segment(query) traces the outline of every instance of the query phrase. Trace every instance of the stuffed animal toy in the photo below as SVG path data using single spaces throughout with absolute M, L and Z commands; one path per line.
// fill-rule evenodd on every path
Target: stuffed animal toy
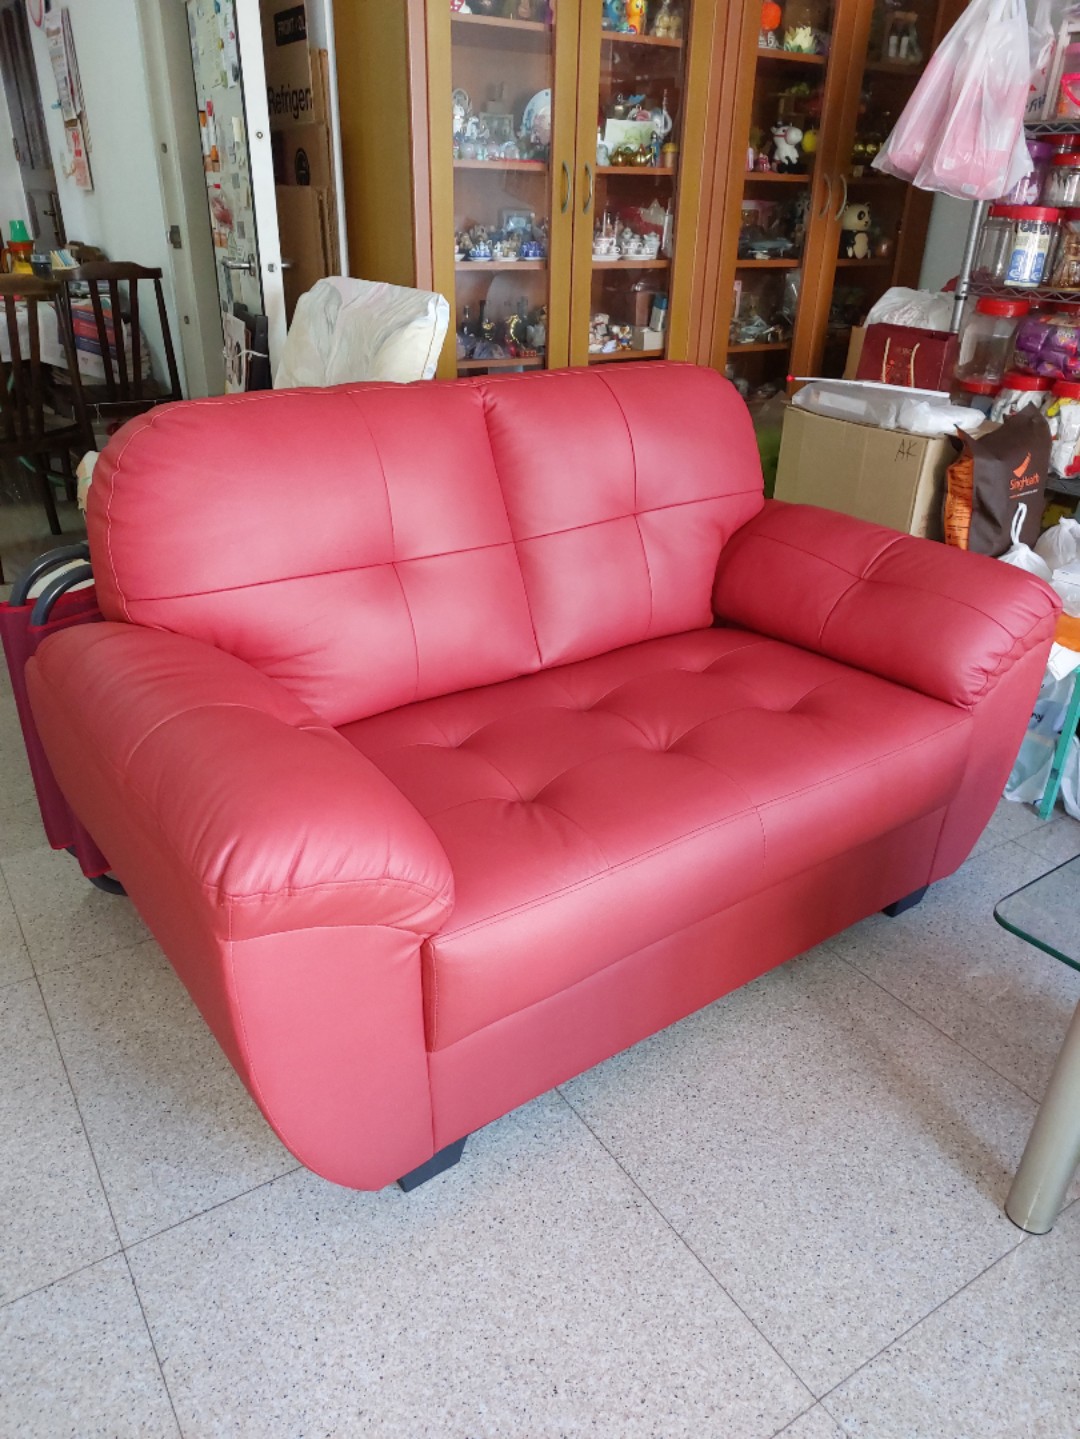
M 802 160 L 798 146 L 803 137 L 802 129 L 779 120 L 771 129 L 774 153 L 774 170 L 779 173 L 794 173 L 802 168 Z
M 869 232 L 871 221 L 870 207 L 863 203 L 851 203 L 843 211 L 839 253 L 842 258 L 863 259 L 869 257 L 871 250 Z
M 646 0 L 627 0 L 626 9 L 626 19 L 629 32 L 641 35 L 645 33 L 646 19 Z

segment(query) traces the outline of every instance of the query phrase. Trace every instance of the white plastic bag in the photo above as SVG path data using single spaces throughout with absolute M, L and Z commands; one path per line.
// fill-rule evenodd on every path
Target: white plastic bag
M 932 56 L 912 96 L 873 165 L 925 189 L 945 192 L 964 199 L 991 200 L 1007 192 L 1032 169 L 1022 129 L 1031 78 L 1031 61 L 1026 10 L 1022 0 L 973 0 Z
M 1032 121 L 1041 119 L 1045 103 L 1049 71 L 1054 46 L 1055 34 L 1052 15 L 1052 0 L 1039 0 L 1029 28 L 1029 42 L 1031 73 L 1028 101 L 1025 110 L 1025 120 Z
M 1051 577 L 1051 584 L 1061 600 L 1065 614 L 1074 617 L 1080 617 L 1080 561 L 1054 570 Z
M 907 327 L 946 331 L 950 328 L 954 303 L 954 296 L 937 292 L 900 287 L 892 287 L 873 304 L 866 316 L 865 324 L 886 323 Z
M 1048 582 L 1052 579 L 1050 567 L 1032 548 L 1021 542 L 1020 537 L 1026 518 L 1028 506 L 1021 502 L 1016 508 L 1011 529 L 1011 546 L 1005 553 L 998 557 L 1000 561 L 1035 575 Z
M 1053 757 L 1073 688 L 1074 676 L 1072 671 L 1058 678 L 1048 672 L 1044 678 L 1031 720 L 1005 788 L 1004 797 L 1009 800 L 1037 804 L 1042 798 L 1052 765 Z M 1080 740 L 1074 738 L 1071 742 L 1062 777 L 1061 794 L 1067 810 L 1075 817 L 1080 817 Z
M 1080 558 L 1080 521 L 1072 518 L 1063 518 L 1054 526 L 1044 532 L 1039 538 L 1034 547 L 1036 552 L 1046 563 L 1052 572 L 1071 564 Z
M 977 43 L 968 47 L 954 72 L 947 123 L 935 146 L 929 147 L 914 180 L 916 186 L 974 200 L 990 200 L 1008 192 L 1033 168 L 1021 127 L 1031 82 L 1026 11 L 1020 0 L 973 0 L 972 8 L 982 5 L 986 25 Z

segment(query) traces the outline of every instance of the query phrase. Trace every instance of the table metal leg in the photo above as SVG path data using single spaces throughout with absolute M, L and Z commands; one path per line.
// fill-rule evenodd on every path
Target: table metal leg
M 1051 1229 L 1063 1203 L 1068 1186 L 1080 1160 L 1080 1008 L 1079 1004 L 1064 1041 L 1005 1205 L 1006 1213 L 1020 1228 L 1035 1234 L 1046 1233 Z

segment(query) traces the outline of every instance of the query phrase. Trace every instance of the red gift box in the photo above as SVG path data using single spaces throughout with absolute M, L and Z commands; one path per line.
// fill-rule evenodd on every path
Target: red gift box
M 939 391 L 950 389 L 958 354 L 958 337 L 950 332 L 880 323 L 867 326 L 855 378 L 898 386 Z

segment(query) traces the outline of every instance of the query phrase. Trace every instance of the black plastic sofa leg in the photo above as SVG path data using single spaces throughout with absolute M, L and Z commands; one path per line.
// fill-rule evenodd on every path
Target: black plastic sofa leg
M 126 896 L 127 892 L 119 880 L 108 874 L 87 877 L 90 883 L 100 890 L 113 895 Z
M 922 900 L 928 891 L 929 886 L 923 886 L 884 908 L 881 912 L 891 918 L 897 917 L 918 905 Z
M 425 1163 L 406 1174 L 397 1181 L 400 1188 L 406 1192 L 410 1192 L 434 1177 L 455 1165 L 461 1159 L 468 1135 L 444 1147 Z

